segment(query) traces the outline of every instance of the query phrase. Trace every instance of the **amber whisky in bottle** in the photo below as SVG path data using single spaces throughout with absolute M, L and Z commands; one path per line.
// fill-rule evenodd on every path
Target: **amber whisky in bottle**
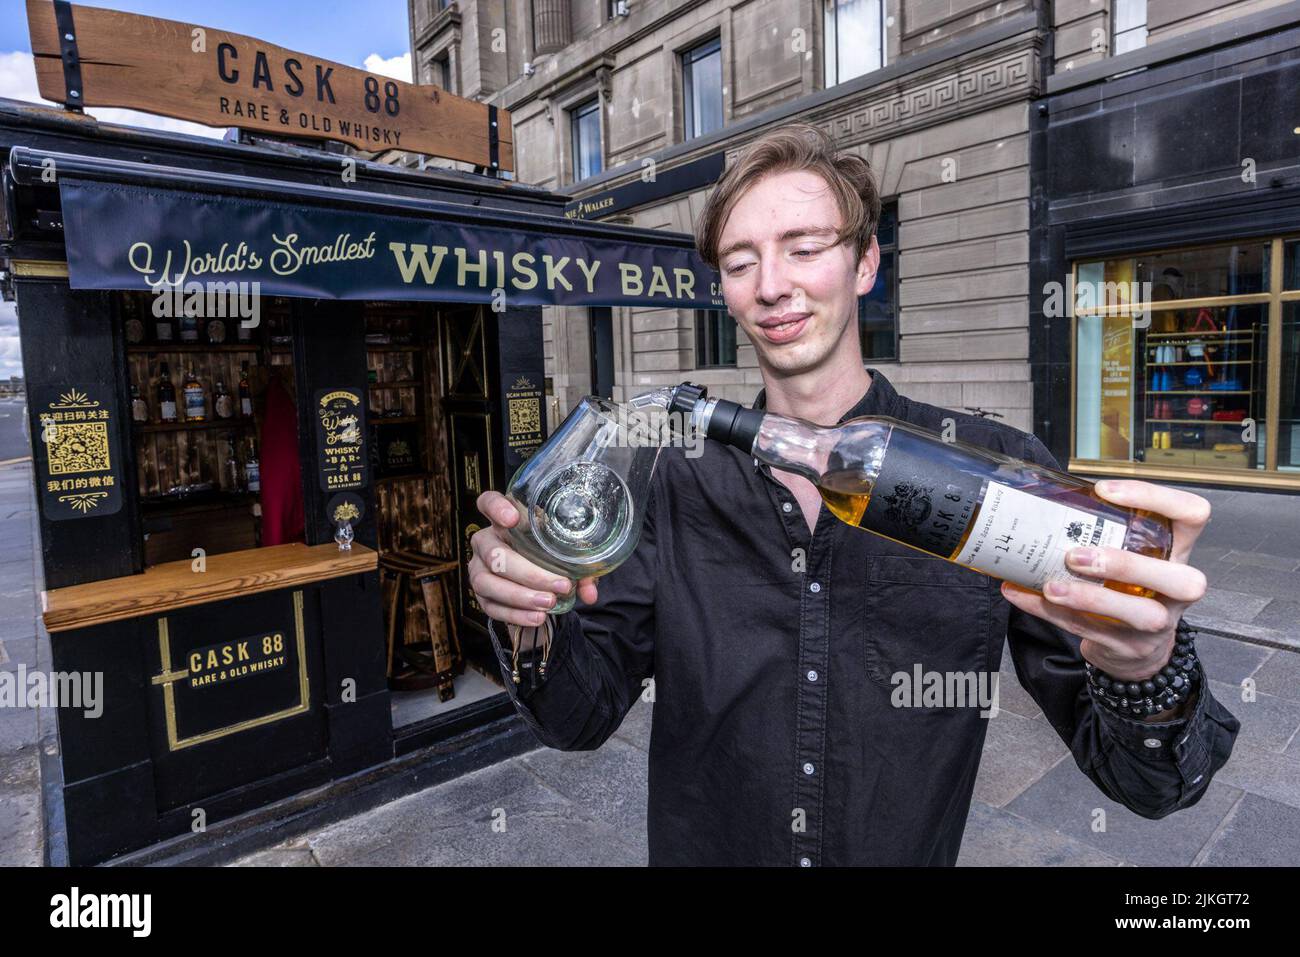
M 689 393 L 683 385 L 674 404 L 700 433 L 731 445 L 776 468 L 800 475 L 816 485 L 829 510 L 843 521 L 918 550 L 1039 592 L 1053 579 L 1087 580 L 1066 568 L 1065 555 L 1076 546 L 1119 548 L 1167 560 L 1172 544 L 1172 529 L 1164 516 L 1103 501 L 1090 481 L 960 441 L 946 441 L 934 432 L 888 417 L 862 416 L 830 428 Z M 1139 586 L 1107 581 L 1106 586 L 1132 594 L 1151 595 Z

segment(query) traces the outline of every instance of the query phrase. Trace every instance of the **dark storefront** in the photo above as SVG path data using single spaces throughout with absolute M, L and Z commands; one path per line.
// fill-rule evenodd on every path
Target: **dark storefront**
M 1182 54 L 1177 40 L 1051 78 L 1035 119 L 1035 236 L 1031 285 L 1045 307 L 1031 318 L 1031 354 L 1035 384 L 1035 429 L 1074 472 L 1284 490 L 1300 490 L 1300 95 L 1300 32 L 1293 9 L 1285 8 L 1233 21 L 1217 29 L 1210 45 Z
M 464 571 L 480 491 L 500 487 L 545 437 L 541 304 L 711 306 L 714 276 L 695 258 L 689 237 L 566 219 L 563 196 L 488 177 L 356 163 L 356 182 L 340 185 L 338 155 L 297 147 L 265 148 L 102 126 L 82 116 L 0 101 L 4 212 L 0 235 L 5 294 L 16 299 L 27 384 L 54 672 L 103 672 L 103 714 L 59 708 L 61 799 L 70 862 L 96 862 L 165 842 L 196 859 L 219 838 L 193 833 L 255 812 L 266 825 L 310 788 L 324 787 L 319 804 L 362 771 L 374 801 L 477 767 L 534 745 L 511 708 Z M 162 278 L 260 283 L 258 320 L 246 325 L 245 292 L 227 286 L 220 312 L 206 300 L 200 317 L 150 287 Z

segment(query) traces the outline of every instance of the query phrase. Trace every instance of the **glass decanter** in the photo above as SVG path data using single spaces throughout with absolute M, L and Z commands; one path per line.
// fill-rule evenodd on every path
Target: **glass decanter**
M 572 581 L 608 574 L 632 553 L 640 537 L 651 480 L 659 453 L 670 437 L 661 426 L 676 389 L 670 388 L 648 393 L 621 405 L 600 397 L 585 396 L 549 438 L 516 472 L 505 493 L 521 516 L 509 533 L 515 549 L 534 563 Z M 574 607 L 576 586 L 558 599 L 550 614 L 559 615 Z

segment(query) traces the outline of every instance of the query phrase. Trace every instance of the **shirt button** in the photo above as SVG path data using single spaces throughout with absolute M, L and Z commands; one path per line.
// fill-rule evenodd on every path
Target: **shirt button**
M 800 867 L 811 867 L 812 863 L 808 857 L 802 857 L 800 860 Z
M 1154 749 L 1161 747 L 1162 743 L 1159 739 L 1153 738 L 1144 739 L 1144 744 L 1147 748 Z
M 818 679 L 818 675 L 817 671 L 813 670 L 809 670 L 806 675 L 807 679 L 811 682 L 816 682 Z
M 784 512 L 788 513 L 792 511 L 792 506 L 790 502 L 785 502 L 782 506 Z
M 809 587 L 811 592 L 815 593 L 819 593 L 821 589 L 820 583 L 816 582 L 812 582 Z
M 812 775 L 814 772 L 814 765 L 811 763 L 805 763 L 803 766 L 803 770 L 806 775 Z

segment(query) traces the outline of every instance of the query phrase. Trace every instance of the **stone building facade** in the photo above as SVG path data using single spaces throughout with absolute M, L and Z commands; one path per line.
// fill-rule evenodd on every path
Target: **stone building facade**
M 1050 444 L 1064 462 L 1070 438 L 1059 420 L 1062 353 L 1049 350 L 1042 318 L 1042 285 L 1064 277 L 1043 271 L 1056 259 L 1040 254 L 1049 237 L 1046 98 L 1049 78 L 1081 70 L 1107 80 L 1105 61 L 1160 46 L 1190 53 L 1221 25 L 1294 5 L 1275 0 L 733 0 L 410 0 L 415 77 L 511 110 L 520 180 L 572 194 L 573 214 L 689 233 L 717 170 L 763 131 L 794 119 L 820 124 L 840 145 L 869 159 L 896 225 L 892 271 L 882 270 L 870 309 L 872 334 L 864 335 L 869 365 L 880 368 L 910 396 L 950 407 L 988 409 L 1022 430 L 1055 432 Z M 732 357 L 724 319 L 682 310 L 613 309 L 546 309 L 546 365 L 556 416 L 589 391 L 610 391 L 614 398 L 687 378 L 707 384 L 714 394 L 748 402 L 761 384 L 753 350 L 741 335 Z M 702 106 L 701 88 L 718 100 Z

